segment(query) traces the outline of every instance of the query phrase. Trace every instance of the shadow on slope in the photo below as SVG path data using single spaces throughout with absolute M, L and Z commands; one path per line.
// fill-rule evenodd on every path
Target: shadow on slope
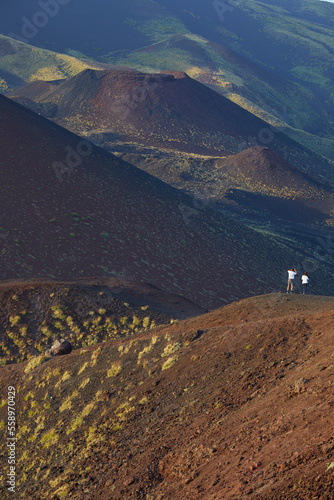
M 285 270 L 291 262 L 302 262 L 306 255 L 323 274 L 321 293 L 330 293 L 332 281 L 326 263 L 314 256 L 291 250 L 233 220 L 204 207 L 195 208 L 193 199 L 153 177 L 111 155 L 0 95 L 0 144 L 2 152 L 0 163 L 0 197 L 1 203 L 0 236 L 2 256 L 0 270 L 2 279 L 29 278 L 48 278 L 66 281 L 83 276 L 99 276 L 114 277 L 122 273 L 135 280 L 144 280 L 172 293 L 184 294 L 186 298 L 206 308 L 211 308 L 242 297 L 280 288 L 285 281 Z

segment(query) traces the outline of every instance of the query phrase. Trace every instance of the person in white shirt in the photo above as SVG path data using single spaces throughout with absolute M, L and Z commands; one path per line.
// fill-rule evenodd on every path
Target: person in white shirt
M 293 293 L 293 289 L 294 279 L 297 274 L 298 274 L 296 269 L 294 268 L 292 268 L 286 272 L 288 272 L 288 278 L 287 293 L 289 293 L 289 288 Z
M 301 278 L 302 282 L 302 293 L 305 294 L 306 294 L 306 292 L 309 280 L 309 276 L 307 272 L 304 272 L 304 273 Z

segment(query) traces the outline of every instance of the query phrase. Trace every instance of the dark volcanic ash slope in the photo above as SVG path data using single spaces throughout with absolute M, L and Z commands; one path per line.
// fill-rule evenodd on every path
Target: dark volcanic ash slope
M 100 133 L 105 134 L 106 145 L 116 141 L 141 143 L 145 145 L 179 150 L 193 153 L 218 154 L 229 154 L 236 153 L 259 141 L 267 145 L 270 141 L 270 148 L 278 152 L 299 168 L 313 170 L 329 175 L 331 171 L 329 162 L 299 144 L 277 130 L 271 130 L 268 124 L 231 101 L 181 72 L 164 72 L 157 74 L 146 74 L 135 71 L 108 70 L 102 71 L 87 69 L 73 77 L 45 91 L 36 82 L 15 92 L 14 97 L 27 97 L 38 102 L 58 105 L 54 119 L 57 123 L 77 133 L 86 133 L 93 138 Z
M 172 185 L 220 207 L 230 205 L 231 200 L 241 206 L 244 213 L 253 213 L 254 208 L 266 211 L 269 219 L 274 215 L 287 220 L 309 224 L 313 224 L 321 222 L 332 226 L 334 222 L 334 184 L 303 172 L 295 167 L 278 154 L 268 148 L 259 146 L 254 146 L 237 154 L 222 158 L 217 158 L 189 155 L 178 153 L 173 154 L 169 152 L 162 156 L 157 150 L 154 154 L 121 153 L 120 157 Z
M 216 163 L 215 176 L 218 196 L 220 183 L 227 188 L 232 189 L 233 193 L 229 193 L 228 197 L 233 198 L 246 207 L 254 205 L 287 219 L 307 223 L 322 220 L 326 220 L 328 224 L 333 224 L 334 197 L 333 184 L 320 180 L 302 172 L 285 160 L 275 152 L 263 147 L 255 146 L 240 153 L 225 159 L 218 159 Z
M 17 495 L 40 500 L 59 499 L 117 499 L 265 500 L 332 500 L 334 483 L 333 389 L 334 379 L 332 346 L 334 298 L 271 294 L 244 300 L 205 315 L 154 330 L 131 339 L 108 342 L 73 352 L 68 356 L 52 359 L 39 366 L 28 363 L 0 368 L 0 388 L 3 395 L 0 418 L 3 427 L 7 417 L 6 393 L 9 385 L 16 388 L 16 409 L 18 445 Z M 1 498 L 12 498 L 12 494 L 1 484 Z M 1 440 L 1 453 L 7 457 L 6 440 Z M 2 470 L 7 473 L 8 467 L 4 462 Z
M 84 276 L 116 276 L 120 273 L 151 283 L 174 293 L 183 293 L 187 298 L 204 307 L 213 307 L 236 298 L 279 289 L 285 282 L 286 269 L 306 257 L 275 243 L 269 238 L 207 208 L 194 206 L 194 200 L 142 171 L 120 160 L 17 104 L 0 96 L 0 116 L 1 122 L 0 145 L 2 153 L 0 162 L 1 252 L 0 273 L 3 279 L 47 277 L 66 280 Z M 313 264 L 323 272 L 321 287 L 322 293 L 331 293 L 331 275 L 326 269 L 327 263 L 319 261 Z M 320 286 L 313 291 L 320 292 Z

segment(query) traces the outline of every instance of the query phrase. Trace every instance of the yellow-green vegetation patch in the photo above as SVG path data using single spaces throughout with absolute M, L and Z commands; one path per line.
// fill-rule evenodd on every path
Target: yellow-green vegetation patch
M 10 315 L 9 320 L 12 326 L 14 326 L 18 324 L 20 322 L 21 318 L 19 315 L 15 315 L 17 316 L 11 316 Z
M 2 93 L 7 91 L 9 87 L 8 86 L 7 82 L 4 79 L 0 78 L 0 92 L 2 92 Z
M 125 345 L 120 345 L 118 349 L 118 351 L 120 354 L 121 357 L 123 354 L 127 354 L 130 350 L 133 344 L 136 344 L 137 341 L 136 340 L 132 340 L 129 342 L 124 346 Z
M 60 498 L 66 498 L 69 489 L 69 485 L 62 485 L 57 491 L 56 489 L 55 495 L 56 495 Z
M 8 401 L 8 399 L 4 399 L 6 400 L 2 400 L 0 404 L 0 408 L 4 407 L 7 403 Z
M 82 382 L 79 387 L 79 389 L 83 389 L 90 381 L 90 378 L 88 377 L 86 377 Z
M 81 414 L 84 417 L 88 415 L 93 409 L 95 405 L 95 402 L 92 402 L 87 405 L 86 405 Z
M 144 328 L 148 328 L 150 323 L 150 316 L 146 316 L 145 318 L 144 316 L 143 322 L 143 324 L 142 322 Z
M 113 363 L 115 364 L 112 364 L 110 369 L 108 370 L 107 375 L 108 379 L 110 377 L 113 377 L 119 374 L 122 370 L 122 366 L 118 363 Z
M 47 50 L 27 45 L 17 41 L 11 40 L 12 45 L 15 45 L 15 54 L 6 55 L 1 57 L 0 69 L 13 74 L 25 81 L 44 80 L 51 80 L 66 79 L 77 74 L 87 68 L 92 68 L 96 67 L 92 62 L 86 63 L 75 58 L 64 54 L 60 54 Z
M 182 343 L 177 342 L 173 344 L 168 344 L 164 349 L 163 354 L 162 352 L 161 357 L 165 357 L 168 356 L 176 351 L 182 347 Z
M 100 353 L 102 349 L 101 347 L 97 348 L 93 353 L 91 358 L 91 362 L 90 364 L 92 367 L 96 365 L 97 364 L 97 360 Z
M 3 429 L 6 425 L 4 421 L 0 421 L 0 430 Z
M 74 431 L 79 427 L 81 426 L 84 420 L 85 419 L 81 416 L 78 416 L 73 422 L 71 426 L 71 428 L 66 431 L 67 435 Z
M 37 419 L 37 426 L 35 430 L 35 433 L 39 433 L 40 431 L 45 429 L 45 417 L 43 416 L 39 416 Z
M 114 424 L 112 428 L 113 431 L 116 432 L 123 429 L 123 424 L 122 424 L 118 422 L 119 423 Z
M 21 427 L 20 425 L 17 435 L 18 439 L 19 438 L 26 433 L 30 431 L 30 428 L 26 425 L 22 425 Z
M 22 398 L 26 401 L 28 401 L 28 399 L 33 397 L 33 395 L 34 395 L 32 391 L 30 391 Z
M 28 373 L 49 359 L 47 356 L 41 355 L 40 356 L 31 358 L 29 362 L 27 364 L 24 371 L 26 372 L 24 373 Z
M 59 475 L 56 479 L 52 480 L 49 481 L 50 486 L 53 488 L 57 487 L 58 486 L 61 481 L 62 483 L 63 478 L 60 476 Z
M 44 435 L 41 439 L 41 443 L 45 449 L 46 448 L 49 447 L 53 445 L 58 441 L 59 437 L 55 429 L 51 429 L 48 433 L 44 434 Z
M 172 366 L 173 366 L 176 361 L 177 358 L 175 357 L 172 357 L 168 358 L 162 366 L 162 370 L 168 369 Z
M 23 462 L 23 463 L 27 462 L 28 458 L 29 458 L 29 454 L 28 450 L 25 450 L 22 454 L 20 458 L 19 457 L 18 462 Z
M 63 382 L 71 378 L 72 375 L 67 371 L 63 374 L 63 375 L 61 379 L 62 383 Z
M 72 400 L 78 396 L 79 394 L 77 390 L 75 390 L 72 394 L 68 396 L 62 404 L 59 409 L 59 412 L 62 412 L 68 409 L 71 409 L 72 405 Z
M 102 400 L 102 390 L 100 390 L 96 392 L 95 396 L 95 400 L 97 401 Z
M 88 432 L 86 436 L 86 443 L 89 444 L 90 444 L 96 441 L 97 439 L 96 428 L 95 428 L 92 426 L 90 426 L 88 430 Z
M 125 402 L 127 403 L 124 403 L 117 408 L 114 413 L 119 417 L 120 421 L 126 420 L 125 419 L 127 414 L 135 410 L 135 408 L 134 406 L 130 406 L 129 402 Z
M 84 372 L 87 367 L 89 366 L 89 362 L 85 362 L 81 367 L 78 372 L 78 376 L 79 375 Z
M 56 388 L 60 386 L 62 382 L 64 382 L 72 377 L 72 374 L 69 372 L 67 371 L 66 370 L 60 379 L 55 386 Z
M 155 337 L 152 337 L 150 344 L 141 351 L 139 352 L 138 357 L 138 364 L 139 364 L 141 359 L 143 355 L 151 351 L 156 343 L 157 341 L 157 336 L 153 336 Z
M 64 320 L 66 320 L 66 317 L 63 312 L 61 308 L 59 307 L 54 307 L 50 308 L 53 310 L 53 317 L 57 319 Z

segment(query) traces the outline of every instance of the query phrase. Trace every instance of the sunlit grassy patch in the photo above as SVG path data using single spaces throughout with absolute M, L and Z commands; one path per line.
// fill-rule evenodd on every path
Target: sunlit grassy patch
M 30 360 L 27 364 L 24 371 L 26 372 L 24 373 L 28 373 L 38 366 L 45 362 L 49 359 L 47 356 L 41 355 L 40 356 L 31 358 Z
M 170 368 L 172 366 L 173 366 L 177 359 L 176 357 L 172 357 L 168 358 L 162 366 L 162 370 L 164 370 Z
M 59 409 L 59 412 L 62 412 L 68 409 L 71 409 L 72 405 L 72 400 L 77 397 L 79 393 L 78 392 L 76 389 L 72 394 L 68 396 L 62 404 Z
M 113 377 L 120 373 L 122 370 L 122 366 L 120 364 L 114 363 L 116 364 L 112 364 L 111 368 L 109 369 L 107 373 L 107 377 Z
M 42 444 L 44 448 L 49 447 L 56 443 L 58 441 L 59 437 L 55 430 L 56 429 L 51 429 L 48 433 L 44 434 L 44 435 L 41 440 L 41 444 Z

